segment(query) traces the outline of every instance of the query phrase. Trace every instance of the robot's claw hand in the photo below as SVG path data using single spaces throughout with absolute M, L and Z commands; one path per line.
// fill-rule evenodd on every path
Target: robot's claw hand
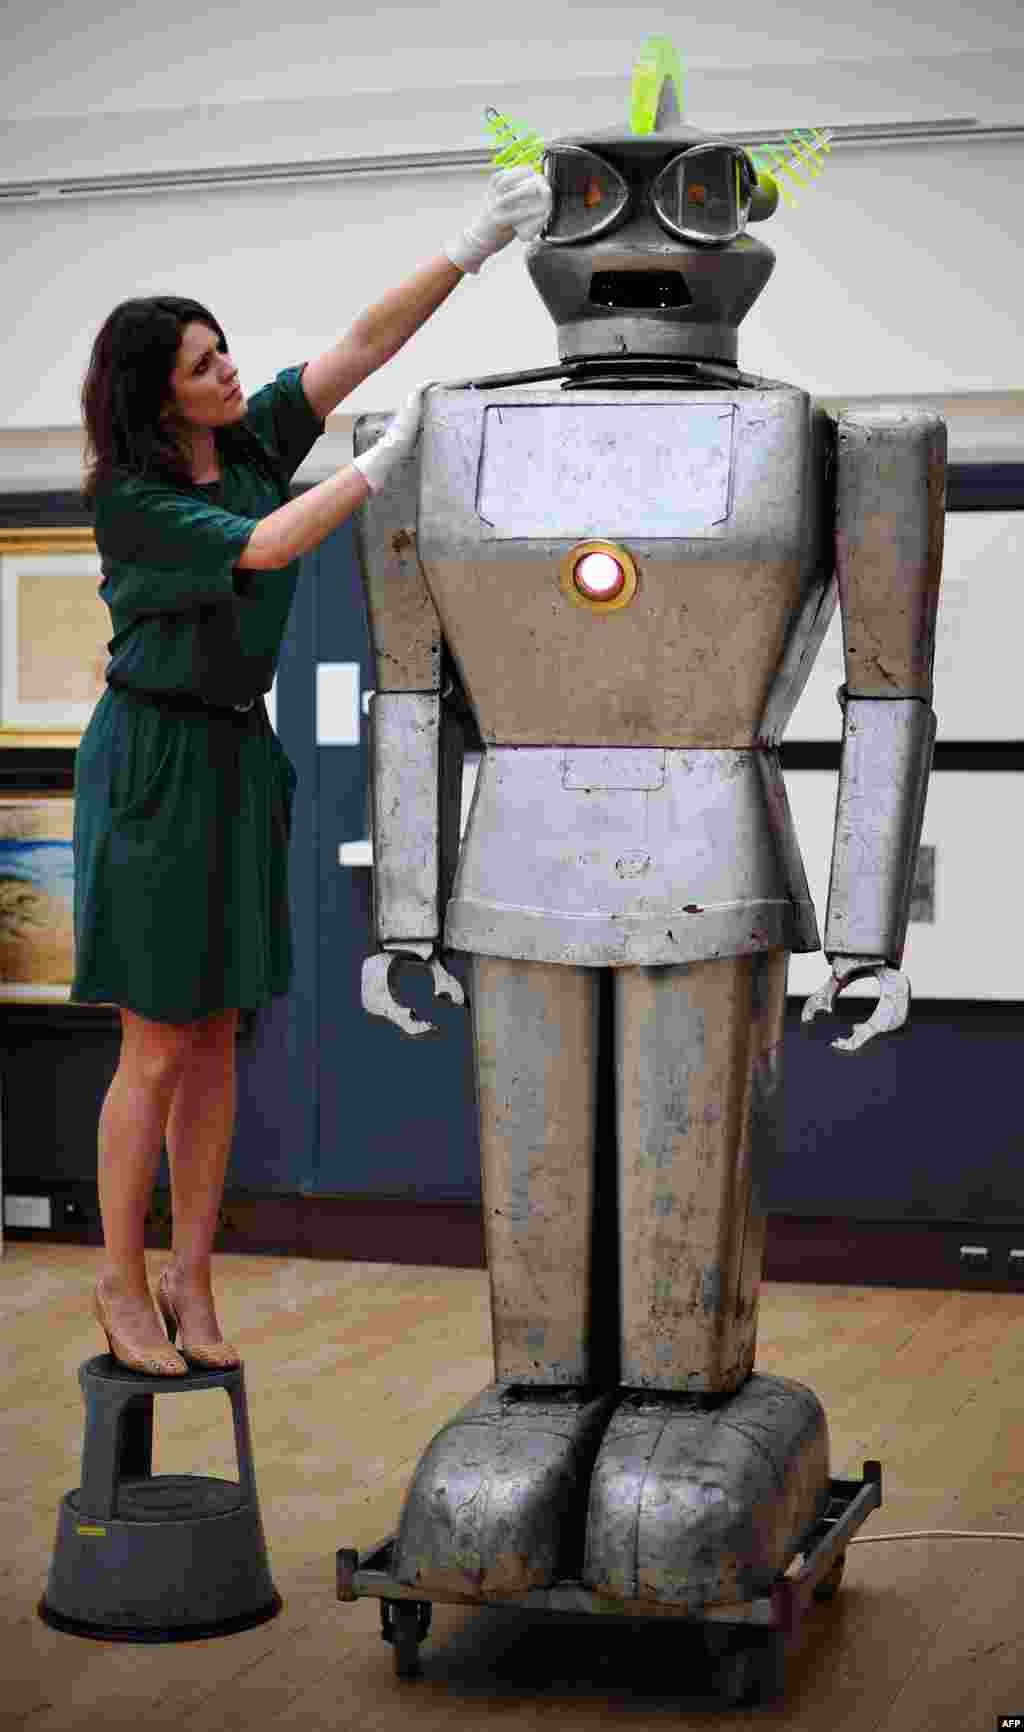
M 465 1005 L 465 995 L 461 984 L 442 964 L 436 956 L 425 958 L 413 952 L 396 950 L 377 953 L 365 959 L 362 968 L 362 1001 L 365 1011 L 391 1021 L 406 1035 L 417 1036 L 439 1031 L 438 1025 L 418 1017 L 416 1013 L 396 999 L 392 990 L 392 973 L 403 962 L 422 962 L 429 968 L 433 982 L 435 998 L 445 998 L 458 1005 Z
M 905 1024 L 909 1012 L 911 996 L 909 979 L 899 971 L 890 967 L 883 958 L 856 958 L 836 956 L 832 962 L 832 972 L 824 984 L 807 998 L 802 1015 L 802 1022 L 809 1022 L 820 1013 L 833 1013 L 837 996 L 855 979 L 870 975 L 875 977 L 879 987 L 879 1000 L 870 1018 L 856 1027 L 848 1037 L 835 1039 L 831 1044 L 834 1050 L 846 1053 L 856 1052 L 877 1035 L 896 1031 Z
M 433 981 L 435 998 L 444 998 L 455 1005 L 462 1006 L 466 1004 L 465 992 L 460 982 L 442 964 L 436 956 L 430 959 L 429 966 Z

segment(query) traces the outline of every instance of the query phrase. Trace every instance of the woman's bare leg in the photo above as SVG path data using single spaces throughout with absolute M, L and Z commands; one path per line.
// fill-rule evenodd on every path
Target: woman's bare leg
M 238 1009 L 228 1009 L 194 1023 L 188 1067 L 183 1071 L 174 1094 L 166 1126 L 166 1140 L 171 1173 L 173 1233 L 172 1287 L 185 1341 L 213 1343 L 221 1339 L 211 1288 L 211 1257 L 234 1126 L 236 1090 L 235 1040 Z
M 98 1187 L 106 1256 L 102 1280 L 104 1299 L 121 1335 L 139 1349 L 166 1345 L 166 1338 L 149 1293 L 144 1256 L 145 1217 L 150 1203 L 170 1104 L 189 1056 L 193 1025 L 159 1023 L 122 1008 L 122 1043 L 118 1067 L 100 1111 L 98 1143 Z

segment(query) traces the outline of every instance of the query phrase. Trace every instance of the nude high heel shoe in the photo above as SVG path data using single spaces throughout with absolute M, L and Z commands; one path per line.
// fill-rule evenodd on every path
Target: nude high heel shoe
M 187 1343 L 181 1338 L 179 1345 L 181 1354 L 198 1365 L 217 1370 L 237 1367 L 242 1362 L 239 1353 L 230 1343 L 222 1340 L 214 1343 L 198 1344 Z M 169 1291 L 170 1264 L 162 1272 L 157 1284 L 156 1299 L 167 1328 L 170 1341 L 174 1342 L 180 1329 L 180 1319 L 174 1302 Z
M 110 1353 L 117 1362 L 129 1369 L 153 1376 L 178 1376 L 187 1374 L 188 1366 L 181 1356 L 169 1343 L 164 1347 L 134 1347 L 123 1337 L 117 1334 L 111 1320 L 102 1288 L 102 1283 L 98 1281 L 93 1296 L 93 1312 L 107 1338 Z

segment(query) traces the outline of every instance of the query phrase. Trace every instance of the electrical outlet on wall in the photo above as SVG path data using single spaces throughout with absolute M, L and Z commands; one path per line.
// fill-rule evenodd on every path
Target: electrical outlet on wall
M 3 1212 L 5 1225 L 10 1228 L 32 1228 L 46 1230 L 52 1228 L 52 1206 L 48 1196 L 25 1196 L 9 1195 L 4 1198 Z

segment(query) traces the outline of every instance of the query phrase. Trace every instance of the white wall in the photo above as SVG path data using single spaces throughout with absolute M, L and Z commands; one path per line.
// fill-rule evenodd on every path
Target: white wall
M 524 0 L 513 9 L 384 5 L 347 15 L 319 0 L 231 7 L 139 0 L 130 8 L 79 0 L 39 5 L 8 0 L 0 88 L 9 119 L 0 177 L 11 184 L 157 168 L 377 157 L 482 147 L 481 108 L 491 100 L 549 136 L 584 125 L 624 122 L 632 61 L 647 30 L 672 34 L 687 64 L 687 114 L 695 123 L 725 130 L 975 116 L 983 124 L 1020 124 L 1024 47 L 1015 0 L 987 0 L 969 16 L 951 1 L 763 6 L 736 0 L 724 31 L 720 15 L 684 16 L 662 6 L 635 26 L 623 6 Z M 42 203 L 0 200 L 5 318 L 0 334 L 0 432 L 75 426 L 78 390 L 93 333 L 117 299 L 164 290 L 206 299 L 226 326 L 247 388 L 331 341 L 359 310 L 471 216 L 484 189 L 483 171 L 467 169 Z M 740 332 L 742 364 L 826 394 L 1005 391 L 1021 388 L 1019 203 L 1024 167 L 1024 136 L 999 140 L 835 150 L 821 182 L 757 232 L 777 250 L 777 272 Z M 346 410 L 391 407 L 420 379 L 543 364 L 555 357 L 553 328 L 523 269 L 517 245 L 464 285 L 407 350 L 350 398 Z
M 0 340 L 0 424 L 15 427 L 65 425 L 75 420 L 76 394 L 94 332 L 115 301 L 137 293 L 184 292 L 210 305 L 225 327 L 250 390 L 278 368 L 305 358 L 334 339 L 360 308 L 444 241 L 473 211 L 484 186 L 481 173 L 437 175 L 101 200 L 0 210 L 6 257 L 4 297 L 15 316 Z M 774 276 L 740 332 L 740 355 L 745 367 L 826 393 L 995 390 L 1024 384 L 1020 330 L 1020 244 L 1016 225 L 1007 222 L 1008 189 L 1020 165 L 1021 147 L 1012 142 L 976 143 L 949 150 L 905 148 L 835 154 L 819 184 L 761 230 L 779 257 Z M 391 406 L 420 380 L 544 364 L 555 359 L 554 326 L 526 276 L 517 244 L 464 284 L 411 345 L 349 400 L 352 408 Z
M 0 106 L 10 116 L 176 107 L 192 102 L 241 102 L 288 94 L 334 98 L 353 90 L 476 86 L 478 93 L 498 84 L 572 77 L 581 81 L 628 74 L 641 37 L 659 31 L 672 37 L 686 66 L 697 69 L 848 60 L 871 61 L 1021 48 L 1018 0 L 869 0 L 773 0 L 732 0 L 727 10 L 650 5 L 635 13 L 620 0 L 520 0 L 502 7 L 463 0 L 337 6 L 336 0 L 247 0 L 244 8 L 224 0 L 181 0 L 174 8 L 161 0 L 5 0 L 3 36 L 9 52 L 0 68 Z

